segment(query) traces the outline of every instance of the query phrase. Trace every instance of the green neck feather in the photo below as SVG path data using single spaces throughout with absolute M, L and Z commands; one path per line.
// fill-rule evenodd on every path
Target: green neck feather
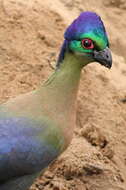
M 44 116 L 49 118 L 49 120 L 54 122 L 63 132 L 66 140 L 65 140 L 67 145 L 71 140 L 76 121 L 76 105 L 77 95 L 79 84 L 82 65 L 79 59 L 75 56 L 69 53 L 67 53 L 63 61 L 60 65 L 59 67 L 40 88 L 37 92 L 37 93 L 39 97 L 41 103 L 42 101 L 41 107 L 43 115 Z
M 64 105 L 64 104 L 68 103 L 68 101 L 72 103 L 71 101 L 75 101 L 78 88 L 82 66 L 81 61 L 71 53 L 66 53 L 65 57 L 59 68 L 57 69 L 56 70 L 43 85 L 42 88 L 46 89 L 47 90 L 50 97 L 54 102 L 54 99 Z
M 80 77 L 80 72 L 83 66 L 81 63 L 81 60 L 77 57 L 70 53 L 66 53 L 65 57 L 62 63 L 60 63 L 60 67 L 55 70 L 55 71 L 44 84 L 43 87 L 49 88 L 47 87 L 50 86 L 48 87 L 53 86 L 60 84 L 62 86 L 60 87 L 66 86 L 66 85 L 70 87 L 71 86 L 73 85 L 71 84 L 75 82 L 78 77 L 78 73 Z
M 66 53 L 65 57 L 63 61 L 60 65 L 60 66 L 39 89 L 39 95 L 41 96 L 43 104 L 44 102 L 43 109 L 47 111 L 45 112 L 49 115 L 54 115 L 51 117 L 56 117 L 58 122 L 58 117 L 60 121 L 61 120 L 64 118 L 69 120 L 71 116 L 72 118 L 72 113 L 75 114 L 76 99 L 78 90 L 82 65 L 80 61 L 77 57 L 70 53 Z

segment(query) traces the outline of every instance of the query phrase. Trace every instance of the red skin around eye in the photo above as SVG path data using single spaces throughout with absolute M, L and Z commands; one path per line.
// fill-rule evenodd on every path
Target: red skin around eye
M 83 39 L 81 43 L 82 43 L 82 46 L 86 49 L 93 49 L 94 47 L 94 45 L 91 39 L 85 38 L 87 39 Z M 86 40 L 87 41 L 89 42 L 89 46 L 85 46 L 84 44 Z

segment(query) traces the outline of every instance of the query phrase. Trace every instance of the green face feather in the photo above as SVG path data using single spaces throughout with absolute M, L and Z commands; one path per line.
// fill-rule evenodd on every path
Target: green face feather
M 66 31 L 64 35 L 65 39 L 60 53 L 57 65 L 58 67 L 63 60 L 66 52 L 70 52 L 77 56 L 77 58 L 79 58 L 83 57 L 85 63 L 96 61 L 100 63 L 109 67 L 111 67 L 112 61 L 111 54 L 109 50 L 109 43 L 106 31 L 103 23 L 101 19 L 96 13 L 90 12 L 82 12 L 79 17 L 73 21 L 73 22 L 66 30 Z M 100 52 L 103 51 L 102 53 Z
M 71 50 L 84 53 L 88 52 L 89 53 L 93 51 L 93 49 L 99 50 L 100 51 L 104 49 L 108 46 L 108 40 L 104 25 L 103 24 L 103 23 L 99 16 L 94 13 L 88 12 L 84 12 L 86 13 L 83 13 L 76 19 L 74 21 L 67 29 L 65 33 L 65 39 L 69 41 L 69 46 Z M 88 39 L 92 40 L 94 46 L 95 47 L 91 49 L 85 48 L 83 47 L 81 41 L 84 39 Z
M 81 40 L 74 40 L 70 42 L 69 47 L 73 52 L 86 53 L 90 53 L 93 51 L 89 49 L 85 49 L 82 47 Z
M 69 47 L 72 51 L 76 52 L 85 53 L 92 53 L 93 51 L 93 49 L 87 49 L 82 46 L 82 40 L 88 38 L 86 39 L 90 39 L 92 40 L 94 44 L 94 48 L 98 50 L 102 50 L 106 48 L 107 44 L 107 41 L 103 38 L 105 37 L 101 35 L 103 34 L 100 35 L 99 33 L 99 35 L 92 32 L 88 32 L 90 33 L 85 33 L 80 35 L 80 40 L 72 40 L 69 45 Z

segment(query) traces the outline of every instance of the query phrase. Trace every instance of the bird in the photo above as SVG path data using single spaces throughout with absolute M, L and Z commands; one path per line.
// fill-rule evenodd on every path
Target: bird
M 0 190 L 27 190 L 32 185 L 34 181 L 40 174 L 44 172 L 47 167 L 68 147 L 71 141 L 76 123 L 76 117 L 77 97 L 82 68 L 91 63 L 96 62 L 110 69 L 112 65 L 112 57 L 107 33 L 101 17 L 97 13 L 89 11 L 81 13 L 67 28 L 64 34 L 64 38 L 56 64 L 55 70 L 47 80 L 35 90 L 11 99 L 0 105 Z

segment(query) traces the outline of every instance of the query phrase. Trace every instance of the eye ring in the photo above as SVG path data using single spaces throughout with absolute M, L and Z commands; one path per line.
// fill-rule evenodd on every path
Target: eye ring
M 81 44 L 83 48 L 88 49 L 93 49 L 94 48 L 94 44 L 92 40 L 88 38 L 84 38 L 86 39 L 82 39 Z

